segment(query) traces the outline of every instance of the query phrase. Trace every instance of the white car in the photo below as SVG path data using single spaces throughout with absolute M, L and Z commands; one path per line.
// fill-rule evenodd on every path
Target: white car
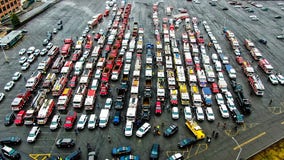
M 211 107 L 207 107 L 205 110 L 206 116 L 208 121 L 214 121 L 215 119 L 214 113 L 212 108 Z
M 183 155 L 180 153 L 175 153 L 175 154 L 170 156 L 167 160 L 179 160 L 183 159 Z
M 47 44 L 46 49 L 49 50 L 53 47 L 53 42 L 52 44 L 51 42 Z
M 28 48 L 27 53 L 28 55 L 33 54 L 34 50 L 35 52 L 35 48 L 36 47 L 32 46 Z
M 25 62 L 21 67 L 22 72 L 23 71 L 27 70 L 30 66 L 31 65 L 27 62 Z
M 19 80 L 22 74 L 20 73 L 22 72 L 15 72 L 13 75 L 12 80 L 15 81 Z
M 227 108 L 225 104 L 221 104 L 219 107 L 219 111 L 220 111 L 222 117 L 225 118 L 229 118 L 229 113 Z
M 215 97 L 216 97 L 216 100 L 218 105 L 225 104 L 224 101 L 223 97 L 221 93 L 217 93 Z
M 248 17 L 250 17 L 252 21 L 258 21 L 260 19 L 255 15 L 251 15 Z
M 277 75 L 276 75 L 278 80 L 280 84 L 284 84 L 284 76 L 278 73 Z
M 226 93 L 225 91 L 225 97 L 227 101 L 234 101 L 234 99 L 231 93 L 232 92 L 227 91 Z
M 191 108 L 188 106 L 184 108 L 184 115 L 186 120 L 191 120 L 192 119 L 192 115 Z
M 197 107 L 196 110 L 196 114 L 197 120 L 202 121 L 204 120 L 204 113 L 202 107 Z
M 172 119 L 177 120 L 175 119 L 179 119 L 179 111 L 178 107 L 172 107 Z
M 124 135 L 127 137 L 133 136 L 132 135 L 133 131 L 133 123 L 131 121 L 127 121 L 126 124 L 124 131 Z
M 200 64 L 200 62 L 199 58 L 195 56 L 194 59 L 194 63 L 196 64 Z
M 236 49 L 234 50 L 235 56 L 240 56 L 241 54 L 240 50 L 238 49 Z
M 112 105 L 112 98 L 107 98 L 105 103 L 105 107 L 103 108 L 110 109 L 111 109 Z
M 28 57 L 27 62 L 31 63 L 35 60 L 35 56 L 32 54 Z
M 19 63 L 22 64 L 23 64 L 27 61 L 27 57 L 23 56 L 19 59 Z
M 41 57 L 42 56 L 46 55 L 48 51 L 47 50 L 46 48 L 43 48 L 40 53 Z
M 19 55 L 24 55 L 25 54 L 27 50 L 24 48 L 23 48 L 19 51 Z
M 97 118 L 95 114 L 91 114 L 88 121 L 88 129 L 95 129 L 96 125 L 96 122 Z
M 268 77 L 270 81 L 273 85 L 279 84 L 278 79 L 276 76 L 277 75 L 272 74 L 268 76 Z
M 88 117 L 86 114 L 82 114 L 79 119 L 77 123 L 77 129 L 81 129 L 80 130 L 84 129 L 85 126 L 87 121 Z
M 223 79 L 224 81 L 224 76 L 222 72 L 218 72 L 217 75 L 219 80 Z
M 0 102 L 4 99 L 5 95 L 5 94 L 1 92 L 0 95 Z
M 276 38 L 279 39 L 284 39 L 284 34 L 280 34 L 282 35 L 277 35 Z M 284 9 L 283 8 L 283 10 L 284 10 Z
M 98 79 L 102 78 L 101 77 L 101 71 L 102 73 L 101 69 L 97 69 L 95 73 L 95 77 L 93 78 Z
M 227 105 L 228 109 L 232 112 L 233 110 L 237 109 L 233 101 L 227 101 Z
M 39 126 L 34 126 L 29 133 L 28 137 L 27 138 L 27 142 L 30 143 L 35 142 L 35 141 L 38 136 L 40 132 L 40 130 Z
M 90 51 L 85 51 L 82 56 L 83 57 L 86 59 L 89 57 Z
M 57 34 L 57 30 L 58 32 L 57 28 L 53 28 L 53 33 L 56 34 Z
M 6 84 L 4 87 L 5 92 L 6 91 L 10 91 L 13 87 L 15 83 L 14 81 L 10 81 L 7 83 Z
M 40 54 L 41 50 L 40 49 L 36 49 L 33 54 L 33 55 L 38 56 Z
M 57 114 L 53 116 L 50 126 L 50 130 L 52 131 L 57 129 L 59 127 L 61 120 L 60 115 Z
M 151 126 L 149 123 L 145 122 L 136 132 L 136 136 L 141 138 L 142 137 L 150 130 Z

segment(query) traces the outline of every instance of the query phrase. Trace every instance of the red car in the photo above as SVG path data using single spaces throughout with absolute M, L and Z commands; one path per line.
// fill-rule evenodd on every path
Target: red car
M 74 62 L 75 62 L 79 60 L 80 56 L 80 54 L 75 53 L 74 55 L 73 53 L 72 60 Z
M 67 115 L 65 120 L 64 127 L 66 130 L 71 129 L 72 129 L 77 118 L 77 112 L 73 111 L 69 111 Z
M 212 83 L 211 86 L 212 93 L 216 93 L 215 94 L 220 92 L 217 84 L 216 83 Z
M 111 50 L 111 45 L 107 44 L 105 48 L 105 51 L 108 52 Z
M 201 69 L 200 64 L 195 64 L 195 67 L 196 71 L 200 71 Z
M 104 13 L 104 17 L 107 17 L 108 16 L 110 11 L 109 10 L 105 10 Z
M 159 101 L 157 101 L 156 104 L 155 114 L 157 115 L 161 115 L 162 113 L 162 109 L 161 102 Z
M 22 125 L 24 121 L 24 117 L 26 113 L 26 111 L 25 110 L 21 110 L 17 115 L 15 121 L 14 119 L 14 123 L 18 126 L 18 125 Z
M 96 33 L 94 36 L 94 40 L 98 41 L 97 40 L 101 37 L 101 34 L 100 33 Z
M 242 64 L 244 61 L 243 57 L 239 56 L 238 57 L 237 55 L 236 60 L 238 64 Z
M 108 94 L 108 90 L 109 86 L 108 83 L 101 83 L 101 85 L 100 89 L 101 87 L 100 92 L 101 97 L 102 96 L 106 96 Z
M 78 80 L 78 76 L 76 76 L 74 75 L 71 80 L 69 84 L 70 89 L 71 88 L 75 88 L 77 84 Z

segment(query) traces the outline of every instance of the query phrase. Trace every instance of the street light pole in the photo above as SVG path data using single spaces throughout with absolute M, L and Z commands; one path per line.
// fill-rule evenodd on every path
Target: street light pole
M 239 148 L 240 149 L 238 154 L 236 158 L 236 160 L 239 160 L 240 155 L 242 151 L 242 149 L 238 142 L 237 141 L 233 136 L 232 138 L 235 143 L 236 143 Z

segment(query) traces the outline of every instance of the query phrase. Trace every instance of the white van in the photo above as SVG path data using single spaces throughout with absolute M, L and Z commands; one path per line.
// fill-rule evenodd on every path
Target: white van
M 215 68 L 217 72 L 221 72 L 222 70 L 222 66 L 220 61 L 216 61 L 215 64 Z
M 109 118 L 109 109 L 102 109 L 100 113 L 99 120 L 99 127 L 101 128 L 105 128 L 107 126 Z

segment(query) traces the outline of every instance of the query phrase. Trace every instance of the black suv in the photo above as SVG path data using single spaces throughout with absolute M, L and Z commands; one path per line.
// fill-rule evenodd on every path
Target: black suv
M 158 160 L 159 158 L 160 145 L 158 144 L 153 144 L 150 152 L 150 160 Z
M 164 132 L 164 136 L 167 137 L 171 136 L 177 132 L 178 130 L 178 126 L 174 124 L 172 124 L 167 128 L 166 129 Z
M 237 124 L 243 124 L 244 122 L 244 117 L 243 119 L 244 116 L 236 109 L 235 108 L 232 112 L 232 116 L 234 120 Z
M 14 120 L 15 120 L 15 116 L 13 112 L 10 113 L 9 112 L 6 116 L 5 114 L 4 123 L 5 126 L 9 126 L 9 125 L 13 124 Z
M 58 139 L 56 142 L 56 146 L 59 148 L 70 148 L 76 145 L 75 144 L 75 143 L 73 139 L 69 138 L 61 138 L 62 139 Z
M 79 149 L 69 154 L 65 159 L 66 160 L 76 160 L 80 159 L 81 153 L 80 147 Z

